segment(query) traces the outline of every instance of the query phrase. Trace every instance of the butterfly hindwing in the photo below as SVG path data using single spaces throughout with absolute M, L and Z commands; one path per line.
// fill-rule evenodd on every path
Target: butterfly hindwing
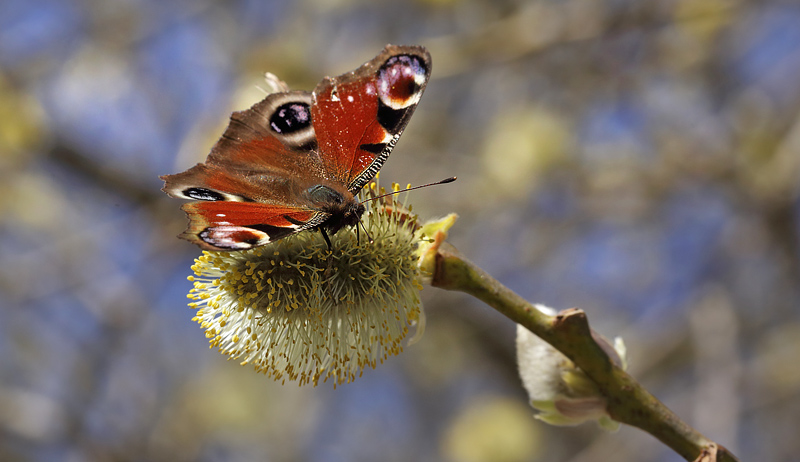
M 190 219 L 190 226 L 180 237 L 188 240 L 207 250 L 243 250 L 273 242 L 294 233 L 314 227 L 326 219 L 327 214 L 310 210 L 250 202 L 199 201 L 184 204 L 182 208 Z

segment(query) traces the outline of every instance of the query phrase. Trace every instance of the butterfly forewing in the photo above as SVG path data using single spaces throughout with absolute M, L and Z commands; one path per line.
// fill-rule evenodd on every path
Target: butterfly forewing
M 242 166 L 247 169 L 263 167 L 280 168 L 291 174 L 305 173 L 322 177 L 323 167 L 318 156 L 315 130 L 311 120 L 311 107 L 313 100 L 311 93 L 300 91 L 270 94 L 263 100 L 246 110 L 233 113 L 227 128 L 210 153 L 206 162 L 229 166 Z
M 354 71 L 334 78 L 326 78 L 315 88 L 312 117 L 322 162 L 329 177 L 345 184 L 351 192 L 356 193 L 375 175 L 386 160 L 414 111 L 430 77 L 431 65 L 430 55 L 424 48 L 415 46 L 393 46 L 389 45 L 377 56 Z

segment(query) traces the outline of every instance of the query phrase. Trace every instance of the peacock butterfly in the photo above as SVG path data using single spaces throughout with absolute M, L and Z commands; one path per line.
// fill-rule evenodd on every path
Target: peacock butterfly
M 172 197 L 195 200 L 182 206 L 189 219 L 188 229 L 179 236 L 207 250 L 244 250 L 263 245 L 304 230 L 319 229 L 330 246 L 326 232 L 334 234 L 345 226 L 355 226 L 366 209 L 355 196 L 376 174 L 389 156 L 419 102 L 431 74 L 431 57 L 422 46 L 387 46 L 374 58 L 353 71 L 333 78 L 325 77 L 312 92 L 290 91 L 283 84 L 282 92 L 271 94 L 247 110 L 233 113 L 227 128 L 213 148 L 205 161 L 181 173 L 161 176 L 166 183 L 162 190 Z

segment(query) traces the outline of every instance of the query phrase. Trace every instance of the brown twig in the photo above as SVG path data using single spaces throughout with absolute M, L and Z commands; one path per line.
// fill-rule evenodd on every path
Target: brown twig
M 461 255 L 457 249 L 445 242 L 440 245 L 436 258 L 436 269 L 432 279 L 432 286 L 468 293 L 485 302 L 515 322 L 523 326 L 550 344 L 570 359 L 592 379 L 607 400 L 607 412 L 614 420 L 637 427 L 651 434 L 689 461 L 708 456 L 712 452 L 716 454 L 715 461 L 737 461 L 736 457 L 722 446 L 715 443 L 684 422 L 628 374 L 614 363 L 593 338 L 585 313 L 578 309 L 568 309 L 554 316 L 546 315 Z

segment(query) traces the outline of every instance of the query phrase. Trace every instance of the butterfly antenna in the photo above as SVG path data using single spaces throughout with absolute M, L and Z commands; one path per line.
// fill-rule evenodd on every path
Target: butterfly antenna
M 409 191 L 426 187 L 454 182 L 458 177 L 450 177 L 436 182 L 416 186 L 396 191 L 391 192 L 372 198 L 367 199 L 367 201 L 372 201 L 388 196 Z

